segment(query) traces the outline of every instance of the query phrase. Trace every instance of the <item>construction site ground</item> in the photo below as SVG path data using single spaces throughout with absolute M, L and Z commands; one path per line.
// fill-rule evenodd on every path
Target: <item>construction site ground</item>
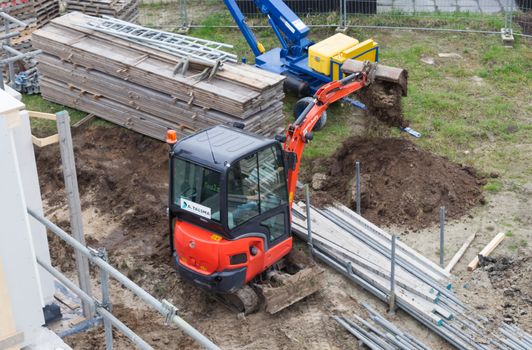
M 333 156 L 345 140 L 350 147 L 349 160 L 362 160 L 363 185 L 368 184 L 365 197 L 373 199 L 364 203 L 372 221 L 398 234 L 401 239 L 432 260 L 438 261 L 438 207 L 445 204 L 450 217 L 446 224 L 445 258 L 447 263 L 470 234 L 476 232 L 478 236 L 454 270 L 456 292 L 479 312 L 495 319 L 515 323 L 528 332 L 532 331 L 531 199 L 532 195 L 532 103 L 529 98 L 532 67 L 532 50 L 529 42 L 518 42 L 513 50 L 503 49 L 497 36 L 427 33 L 404 31 L 353 31 L 348 34 L 358 37 L 372 37 L 381 44 L 382 63 L 410 70 L 409 96 L 404 100 L 404 113 L 413 128 L 424 134 L 417 140 L 379 123 L 351 107 L 338 105 L 330 110 L 328 126 L 316 136 L 305 155 L 303 169 L 304 179 L 310 182 L 309 174 L 322 170 L 328 162 L 339 162 Z M 260 312 L 244 317 L 229 310 L 177 276 L 172 268 L 168 245 L 166 209 L 167 197 L 167 145 L 101 121 L 97 120 L 74 130 L 74 142 L 87 245 L 107 248 L 111 263 L 156 297 L 168 299 L 178 307 L 181 316 L 223 348 L 232 349 L 341 349 L 358 347 L 357 340 L 329 318 L 333 315 L 366 315 L 361 304 L 367 301 L 382 314 L 386 314 L 383 303 L 326 267 L 323 290 L 275 315 Z M 114 281 L 111 285 L 114 313 L 156 348 L 197 348 L 196 344 L 180 331 L 164 325 L 164 320 Z M 68 231 L 68 213 L 57 144 L 36 151 L 46 216 Z M 389 319 L 435 349 L 450 349 L 449 345 L 404 313 L 399 312 Z M 51 236 L 52 263 L 75 280 L 73 252 Z M 487 261 L 475 272 L 468 272 L 465 265 L 499 232 L 506 232 L 506 238 Z M 65 339 L 76 349 L 104 349 L 103 329 L 98 328 Z M 234 43 L 239 54 L 250 56 L 239 33 L 217 29 L 199 29 L 191 34 Z M 25 97 L 28 107 L 50 113 L 62 107 L 46 103 L 37 97 Z M 436 197 L 427 210 L 423 199 L 433 189 L 455 194 L 451 202 L 448 195 Z M 115 331 L 115 347 L 122 350 L 131 347 L 127 339 Z M 53 124 L 34 124 L 34 132 L 42 137 L 53 129 Z M 346 167 L 342 172 L 342 190 L 350 191 L 349 171 Z M 400 203 L 418 183 L 416 195 L 406 198 L 411 208 L 407 210 Z M 430 181 L 423 169 L 442 174 L 435 183 Z M 289 95 L 285 108 L 288 115 L 296 98 Z M 389 204 L 379 212 L 378 203 L 395 199 L 399 204 Z M 438 53 L 456 53 L 455 58 L 440 58 Z M 383 174 L 380 169 L 386 169 L 387 183 L 377 181 Z M 390 151 L 394 149 L 403 150 L 395 159 Z M 327 37 L 331 32 L 321 31 L 314 36 Z M 267 39 L 265 45 L 273 46 L 273 39 Z M 84 116 L 75 112 L 74 121 Z M 378 149 L 387 155 L 379 158 Z M 306 249 L 299 243 L 296 249 Z

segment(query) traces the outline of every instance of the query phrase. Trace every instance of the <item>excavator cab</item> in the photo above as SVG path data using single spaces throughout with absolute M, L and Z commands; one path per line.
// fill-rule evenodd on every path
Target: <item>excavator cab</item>
M 172 146 L 170 154 L 170 190 L 169 213 L 172 251 L 179 273 L 196 284 L 216 293 L 231 293 L 241 288 L 255 277 L 277 262 L 292 249 L 287 183 L 287 170 L 284 163 L 282 146 L 279 142 L 229 126 L 215 126 L 181 140 Z

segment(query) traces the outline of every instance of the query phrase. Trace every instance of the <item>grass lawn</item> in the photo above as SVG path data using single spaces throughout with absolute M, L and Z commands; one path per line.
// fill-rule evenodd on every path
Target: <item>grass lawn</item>
M 423 137 L 415 142 L 427 149 L 461 163 L 471 165 L 486 173 L 496 172 L 520 183 L 532 180 L 532 168 L 529 164 L 527 151 L 532 143 L 532 106 L 530 98 L 532 91 L 532 42 L 518 38 L 513 49 L 503 47 L 499 36 L 495 35 L 394 30 L 350 29 L 348 34 L 360 39 L 373 38 L 381 45 L 380 61 L 384 64 L 409 70 L 409 92 L 404 101 L 404 112 L 412 127 L 422 133 Z M 329 111 L 329 122 L 324 131 L 316 134 L 314 140 L 306 150 L 305 159 L 330 155 L 350 133 L 352 106 L 336 106 Z M 231 43 L 240 57 L 245 57 L 252 63 L 252 53 L 238 29 L 212 28 L 191 29 L 190 35 Z M 279 46 L 270 29 L 260 29 L 254 31 L 267 49 Z M 202 23 L 206 25 L 230 25 L 232 20 L 223 14 L 214 14 Z M 335 34 L 333 29 L 312 28 L 311 39 L 317 41 Z M 285 111 L 289 114 L 296 99 L 290 95 L 286 101 Z M 438 53 L 458 53 L 462 58 L 439 58 Z M 409 137 L 393 129 L 386 131 L 387 136 Z M 422 62 L 421 58 L 431 58 L 436 62 L 432 65 Z M 500 184 L 487 187 L 490 191 L 501 190 Z M 516 150 L 520 147 L 524 148 L 522 153 Z M 521 166 L 514 166 L 516 162 Z
M 414 129 L 422 133 L 423 137 L 414 141 L 421 146 L 454 161 L 471 165 L 485 173 L 496 172 L 501 174 L 500 182 L 488 184 L 487 191 L 496 192 L 505 187 L 505 183 L 519 184 L 532 181 L 532 168 L 530 158 L 532 150 L 532 87 L 532 42 L 517 38 L 513 49 L 503 48 L 499 35 L 428 32 L 396 30 L 350 29 L 347 34 L 360 39 L 372 38 L 380 44 L 380 61 L 386 65 L 406 68 L 409 72 L 409 94 L 403 101 L 405 115 Z M 305 153 L 305 162 L 316 157 L 330 155 L 351 133 L 351 117 L 354 112 L 353 107 L 336 105 L 329 112 L 329 123 L 323 131 L 317 134 Z M 235 53 L 252 63 L 253 55 L 239 30 L 212 27 L 191 29 L 190 35 L 233 44 Z M 58 105 L 48 103 L 35 95 L 24 99 L 28 109 L 53 112 L 63 108 Z M 255 33 L 267 49 L 279 45 L 270 28 L 257 29 Z M 222 13 L 217 13 L 204 19 L 202 23 L 208 26 L 233 25 L 232 18 Z M 311 39 L 317 41 L 334 34 L 334 29 L 312 28 Z M 295 96 L 288 96 L 285 102 L 285 112 L 291 116 L 291 109 L 296 100 Z M 410 137 L 394 129 L 388 129 L 383 132 L 388 136 Z M 459 53 L 461 58 L 439 58 L 438 53 Z M 70 110 L 73 123 L 86 114 Z M 436 62 L 432 65 L 422 62 L 421 58 L 431 58 Z M 488 19 L 487 28 L 499 24 L 490 22 L 498 19 Z M 35 128 L 46 128 L 50 126 L 38 124 L 35 120 Z M 474 18 L 475 23 L 479 23 L 479 18 Z

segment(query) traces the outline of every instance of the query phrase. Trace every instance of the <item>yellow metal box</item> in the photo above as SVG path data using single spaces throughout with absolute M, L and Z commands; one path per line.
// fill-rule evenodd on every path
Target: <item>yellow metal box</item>
M 361 43 L 357 40 L 341 33 L 339 33 L 308 48 L 309 55 L 308 62 L 309 67 L 315 71 L 330 77 L 334 81 L 342 78 L 340 70 L 340 65 L 348 59 L 367 60 L 374 62 L 378 60 L 378 44 L 374 41 L 369 39 Z
M 357 45 L 360 41 L 341 33 L 337 33 L 331 37 L 309 47 L 308 54 L 309 52 L 309 67 L 318 72 L 329 76 L 331 72 L 331 59 L 344 51 Z

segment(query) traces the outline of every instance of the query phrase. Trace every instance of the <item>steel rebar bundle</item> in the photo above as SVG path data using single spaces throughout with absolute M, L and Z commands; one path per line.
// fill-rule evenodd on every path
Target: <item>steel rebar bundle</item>
M 344 206 L 338 204 L 322 210 L 310 206 L 310 210 L 304 206 L 294 205 L 292 231 L 305 241 L 308 236 L 307 223 L 307 210 L 310 215 L 313 255 L 370 292 L 384 302 L 389 302 L 391 295 L 390 281 L 395 280 L 395 292 L 396 305 L 458 349 L 488 350 L 492 349 L 513 350 L 531 349 L 531 336 L 517 327 L 504 324 L 497 328 L 494 323 L 466 305 L 451 291 L 450 274 L 438 265 L 430 261 L 401 242 L 397 243 L 396 270 L 392 279 L 391 258 L 391 235 L 371 223 Z M 342 318 L 335 319 L 372 349 L 387 349 L 388 345 L 395 349 L 420 349 L 420 345 L 402 339 L 393 341 L 388 338 L 375 341 L 378 334 L 367 330 L 368 326 L 357 317 L 358 324 L 353 325 L 353 321 Z M 390 324 L 372 310 L 368 310 L 373 321 L 378 322 L 389 331 L 398 331 Z

